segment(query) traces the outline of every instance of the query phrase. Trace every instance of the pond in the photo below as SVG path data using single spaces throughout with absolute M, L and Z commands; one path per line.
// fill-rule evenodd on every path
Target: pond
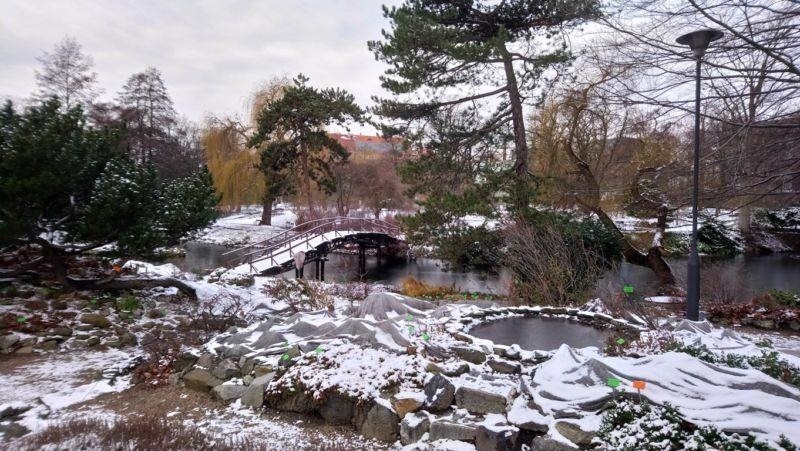
M 612 333 L 610 330 L 594 328 L 566 318 L 526 317 L 511 317 L 479 324 L 470 329 L 468 333 L 476 337 L 490 340 L 497 344 L 507 345 L 518 344 L 522 349 L 548 351 L 556 349 L 562 344 L 578 348 L 590 346 L 602 347 L 605 340 Z
M 385 261 L 379 266 L 374 256 L 367 256 L 367 272 L 363 276 L 358 276 L 358 259 L 356 255 L 334 253 L 329 256 L 330 260 L 326 265 L 326 281 L 366 281 L 379 282 L 391 285 L 400 285 L 403 279 L 410 276 L 429 284 L 455 286 L 458 291 L 503 294 L 507 293 L 510 277 L 507 271 L 492 273 L 476 271 L 463 272 L 450 270 L 438 259 L 420 258 L 411 261 L 399 260 Z M 783 253 L 763 256 L 740 256 L 724 259 L 705 259 L 702 264 L 709 275 L 713 270 L 717 277 L 735 283 L 743 289 L 759 292 L 772 288 L 787 290 L 800 291 L 800 257 Z M 202 273 L 224 265 L 225 260 L 222 254 L 230 250 L 220 245 L 197 242 L 186 243 L 186 256 L 167 259 L 185 271 Z M 608 273 L 605 278 L 635 286 L 638 294 L 653 291 L 656 281 L 652 271 L 623 262 L 616 271 Z M 685 280 L 686 258 L 674 258 L 667 260 L 680 280 Z M 306 267 L 307 276 L 313 277 L 313 263 Z M 288 271 L 282 277 L 294 277 L 294 271 Z

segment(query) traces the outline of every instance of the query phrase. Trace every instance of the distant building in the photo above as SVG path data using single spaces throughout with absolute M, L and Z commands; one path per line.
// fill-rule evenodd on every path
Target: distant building
M 388 140 L 378 136 L 332 133 L 328 134 L 338 141 L 351 155 L 351 159 L 355 160 L 376 158 L 380 156 L 395 152 L 401 151 L 402 139 L 397 136 Z

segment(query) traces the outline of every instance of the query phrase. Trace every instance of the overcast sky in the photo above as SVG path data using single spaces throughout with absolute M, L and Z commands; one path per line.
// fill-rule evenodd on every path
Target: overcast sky
M 351 91 L 361 105 L 369 105 L 371 95 L 382 93 L 378 79 L 384 68 L 367 49 L 367 40 L 380 38 L 380 28 L 388 28 L 379 6 L 393 0 L 293 0 L 213 1 L 163 0 L 159 1 L 85 0 L 0 0 L 0 96 L 26 97 L 35 90 L 34 70 L 39 66 L 35 59 L 67 35 L 76 38 L 93 58 L 104 100 L 112 100 L 128 76 L 151 65 L 161 70 L 178 112 L 194 120 L 201 120 L 207 112 L 219 115 L 241 112 L 248 95 L 258 84 L 275 76 L 285 75 L 291 77 L 301 72 L 310 77 L 312 84 L 320 87 L 337 86 Z

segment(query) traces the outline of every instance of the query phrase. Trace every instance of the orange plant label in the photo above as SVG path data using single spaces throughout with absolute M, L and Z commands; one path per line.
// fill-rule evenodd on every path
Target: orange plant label
M 646 386 L 646 382 L 641 380 L 633 380 L 632 383 L 633 387 L 637 389 L 638 390 L 644 390 Z

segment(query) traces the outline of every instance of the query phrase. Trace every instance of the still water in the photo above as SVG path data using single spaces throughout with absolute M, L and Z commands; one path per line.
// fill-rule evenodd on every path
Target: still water
M 565 318 L 523 317 L 512 317 L 479 324 L 471 329 L 468 334 L 481 338 L 488 339 L 498 344 L 508 345 L 517 344 L 523 349 L 548 351 L 557 349 L 561 344 L 567 344 L 572 347 L 578 348 L 590 346 L 602 347 L 603 343 L 611 331 L 587 326 Z
M 396 260 L 378 266 L 375 257 L 367 257 L 367 274 L 358 276 L 357 256 L 350 254 L 331 254 L 326 265 L 326 281 L 372 281 L 398 286 L 404 278 L 411 276 L 428 284 L 454 286 L 460 291 L 505 294 L 509 286 L 510 277 L 507 272 L 489 273 L 474 271 L 465 272 L 449 270 L 440 260 L 420 258 L 414 261 Z M 756 292 L 772 288 L 784 290 L 800 291 L 800 257 L 786 254 L 775 254 L 764 256 L 738 256 L 726 259 L 704 260 L 703 265 L 708 272 L 715 271 L 722 279 L 734 282 L 743 288 Z M 167 260 L 186 271 L 202 273 L 224 265 L 225 260 L 222 254 L 230 249 L 219 245 L 196 242 L 186 244 L 186 256 Z M 622 262 L 617 270 L 608 273 L 605 279 L 612 279 L 618 282 L 635 286 L 640 294 L 652 291 L 656 281 L 651 270 Z M 679 280 L 685 279 L 686 258 L 668 260 Z M 305 274 L 313 278 L 314 265 L 306 265 Z M 294 277 L 294 272 L 290 271 L 284 277 Z

